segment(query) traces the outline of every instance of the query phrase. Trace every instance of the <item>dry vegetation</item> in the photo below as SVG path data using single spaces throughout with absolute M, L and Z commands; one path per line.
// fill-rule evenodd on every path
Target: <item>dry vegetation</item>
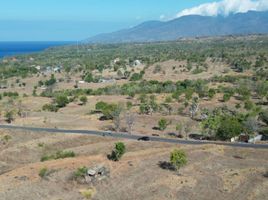
M 51 49 L 42 53 L 12 58 L 6 58 L 0 61 L 0 124 L 9 124 L 42 127 L 52 127 L 69 129 L 106 130 L 157 136 L 189 139 L 189 134 L 198 133 L 210 140 L 228 140 L 243 133 L 252 137 L 261 134 L 266 138 L 268 134 L 267 122 L 268 118 L 268 36 L 250 36 L 246 37 L 188 40 L 166 43 L 82 46 L 77 56 L 75 47 L 64 47 Z M 0 130 L 0 200 L 19 199 L 97 199 L 208 199 L 264 199 L 268 196 L 267 189 L 268 150 L 240 149 L 212 145 L 198 146 L 186 146 L 146 142 L 124 141 L 127 151 L 119 162 L 109 161 L 106 156 L 111 152 L 116 140 L 105 138 L 74 135 L 50 134 L 39 134 L 28 132 Z M 93 185 L 80 184 L 72 179 L 74 171 L 81 167 L 91 167 L 98 164 L 103 164 L 112 171 L 110 177 Z M 165 162 L 169 162 L 169 153 L 176 148 L 182 149 L 187 153 L 188 164 L 178 172 L 165 169 Z M 74 152 L 76 157 L 39 162 L 43 156 L 56 155 L 58 151 Z M 263 143 L 267 141 L 257 141 Z

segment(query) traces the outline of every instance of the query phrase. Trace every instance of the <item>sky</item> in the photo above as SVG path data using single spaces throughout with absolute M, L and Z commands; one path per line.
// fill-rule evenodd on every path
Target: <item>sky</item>
M 268 9 L 268 0 L 0 0 L 0 41 L 71 41 L 82 40 L 100 33 L 111 32 L 121 29 L 132 27 L 142 22 L 150 20 L 160 20 L 164 21 L 191 14 L 198 14 L 202 15 L 215 16 L 219 14 L 224 15 L 235 12 L 245 12 L 248 10 L 264 10 Z

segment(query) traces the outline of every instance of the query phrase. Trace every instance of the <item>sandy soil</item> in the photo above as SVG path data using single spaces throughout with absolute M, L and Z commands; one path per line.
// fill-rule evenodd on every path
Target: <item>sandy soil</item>
M 240 149 L 212 145 L 198 146 L 185 146 L 146 142 L 124 141 L 127 147 L 127 152 L 119 163 L 107 160 L 106 155 L 111 152 L 115 140 L 105 138 L 75 135 L 49 134 L 36 134 L 29 132 L 5 132 L 1 131 L 0 135 L 11 135 L 9 143 L 1 144 L 0 163 L 0 200 L 11 200 L 15 199 L 22 200 L 73 199 L 84 199 L 79 190 L 91 188 L 93 186 L 80 184 L 71 179 L 72 175 L 77 168 L 83 166 L 92 167 L 101 163 L 111 170 L 111 177 L 93 185 L 96 191 L 95 195 L 92 199 L 101 200 L 112 199 L 153 199 L 217 199 L 257 199 L 262 200 L 267 197 L 268 179 L 264 175 L 268 168 L 268 150 Z M 178 172 L 163 169 L 159 166 L 159 162 L 169 161 L 169 153 L 175 148 L 180 148 L 186 151 L 189 163 Z M 72 150 L 78 155 L 74 158 L 40 162 L 41 155 L 52 153 L 58 150 Z M 53 172 L 43 180 L 38 174 L 39 170 L 45 167 Z

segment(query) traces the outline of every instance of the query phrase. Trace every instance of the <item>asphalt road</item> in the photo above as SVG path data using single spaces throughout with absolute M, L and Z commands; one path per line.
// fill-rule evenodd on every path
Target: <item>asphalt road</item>
M 22 126 L 4 125 L 0 125 L 0 129 L 7 129 L 20 130 L 43 133 L 41 132 L 55 133 L 76 134 L 92 135 L 104 137 L 108 137 L 124 139 L 137 140 L 145 135 L 136 135 L 124 133 L 105 132 L 101 131 L 81 130 L 70 130 L 51 128 L 26 127 Z M 268 149 L 268 144 L 259 144 L 237 143 L 221 142 L 215 141 L 208 141 L 190 140 L 186 140 L 176 139 L 157 137 L 153 137 L 149 136 L 150 140 L 150 141 L 157 142 L 162 142 L 175 144 L 196 145 L 214 144 L 235 147 L 249 148 L 262 149 Z

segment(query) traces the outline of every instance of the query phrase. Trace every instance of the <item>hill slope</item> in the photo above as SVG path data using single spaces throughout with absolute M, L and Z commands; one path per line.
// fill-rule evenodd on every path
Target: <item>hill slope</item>
M 211 17 L 201 16 L 195 15 L 185 16 L 169 21 L 165 22 L 155 21 L 148 21 L 130 29 L 121 30 L 116 32 L 112 33 L 101 34 L 90 38 L 86 40 L 86 42 L 93 43 L 112 43 L 135 42 L 147 42 L 160 41 L 175 40 L 182 37 L 188 38 L 189 37 L 217 36 L 230 35 L 235 35 L 260 34 L 264 34 L 268 33 L 268 11 L 264 12 L 259 12 L 251 11 L 247 13 L 234 14 L 227 17 L 218 16 L 216 17 Z

